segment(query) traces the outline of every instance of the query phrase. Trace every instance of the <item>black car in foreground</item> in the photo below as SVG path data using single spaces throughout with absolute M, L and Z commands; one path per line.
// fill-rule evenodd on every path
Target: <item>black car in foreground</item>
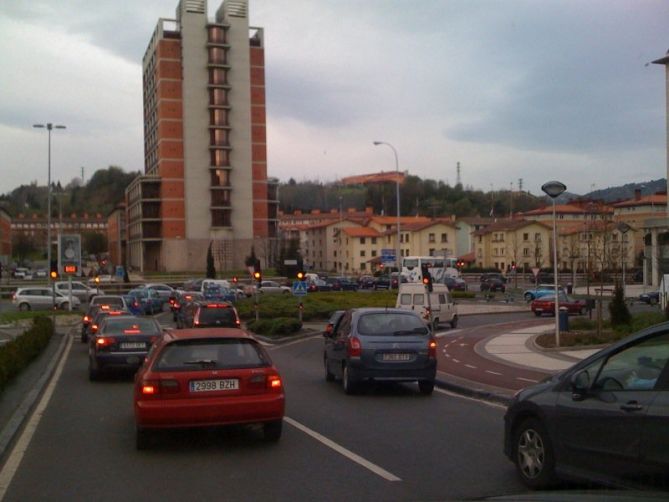
M 515 464 L 521 480 L 531 488 L 545 488 L 565 479 L 617 485 L 636 486 L 650 484 L 666 489 L 669 485 L 669 323 L 662 323 L 619 341 L 559 374 L 519 392 L 510 404 L 504 417 L 505 429 L 504 452 Z

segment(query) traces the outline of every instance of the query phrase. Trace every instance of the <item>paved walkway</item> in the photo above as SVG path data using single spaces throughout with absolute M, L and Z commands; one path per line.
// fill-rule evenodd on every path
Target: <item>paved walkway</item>
M 598 351 L 600 349 L 581 349 L 557 351 L 543 351 L 534 344 L 532 339 L 537 335 L 550 331 L 554 328 L 554 324 L 550 323 L 528 328 L 521 329 L 499 335 L 487 341 L 483 348 L 483 352 L 494 358 L 503 360 L 517 365 L 549 372 L 557 372 L 568 368 L 579 361 Z

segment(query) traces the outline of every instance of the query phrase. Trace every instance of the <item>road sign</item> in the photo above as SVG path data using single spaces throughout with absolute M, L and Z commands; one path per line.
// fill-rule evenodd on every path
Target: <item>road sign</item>
M 538 267 L 534 267 L 531 269 L 533 273 L 535 278 L 537 277 L 540 271 L 540 268 Z
M 293 281 L 292 286 L 292 294 L 296 296 L 303 296 L 307 295 L 308 292 L 307 287 L 307 282 L 305 281 Z
M 78 234 L 61 234 L 58 238 L 58 260 L 59 270 L 62 271 L 67 266 L 75 266 L 77 270 L 81 270 L 81 236 Z
M 381 252 L 381 262 L 384 263 L 394 263 L 395 261 L 396 254 L 394 249 L 382 249 Z

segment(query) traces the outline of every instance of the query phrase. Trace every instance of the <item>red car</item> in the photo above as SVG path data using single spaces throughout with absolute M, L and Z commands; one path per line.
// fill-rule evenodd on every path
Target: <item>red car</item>
M 551 315 L 555 314 L 555 295 L 546 295 L 532 301 L 531 305 L 531 309 L 536 316 L 540 316 L 544 313 Z M 561 296 L 559 302 L 558 307 L 561 308 L 566 307 L 569 314 L 583 314 L 586 309 L 586 303 L 580 300 L 575 300 L 565 296 Z
M 201 328 L 168 331 L 155 343 L 144 364 L 135 375 L 134 402 L 137 449 L 145 449 L 150 443 L 152 430 L 163 429 L 220 426 L 235 424 L 262 424 L 264 438 L 268 441 L 278 441 L 281 435 L 285 404 L 285 397 L 282 380 L 270 357 L 257 340 L 243 330 L 234 328 Z

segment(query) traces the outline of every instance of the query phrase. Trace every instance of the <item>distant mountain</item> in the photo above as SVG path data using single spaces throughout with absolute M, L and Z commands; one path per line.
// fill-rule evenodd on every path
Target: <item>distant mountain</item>
M 609 202 L 620 200 L 630 199 L 634 197 L 634 193 L 636 189 L 640 189 L 642 195 L 650 195 L 658 192 L 667 190 L 666 177 L 660 179 L 636 183 L 631 183 L 620 186 L 596 190 L 584 195 L 585 198 L 600 199 Z

